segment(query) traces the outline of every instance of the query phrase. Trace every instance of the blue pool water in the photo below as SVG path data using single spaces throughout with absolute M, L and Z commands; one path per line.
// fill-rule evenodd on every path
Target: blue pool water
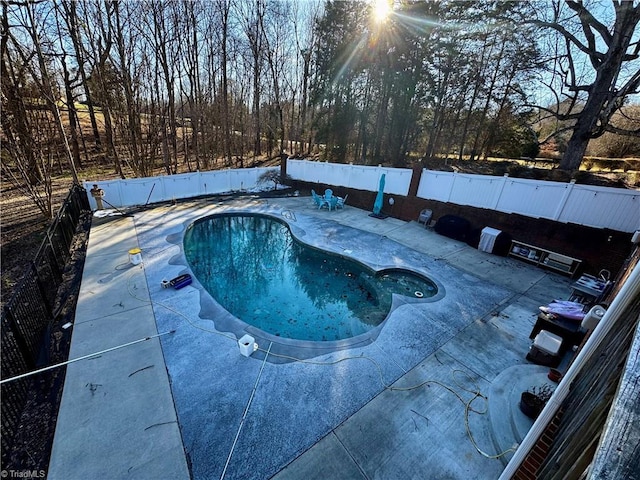
M 190 225 L 185 233 L 184 250 L 186 258 L 193 273 L 207 291 L 228 311 L 243 321 L 273 335 L 300 340 L 323 341 L 341 340 L 365 333 L 381 324 L 389 312 L 393 293 L 413 297 L 429 298 L 438 292 L 434 282 L 405 270 L 387 270 L 377 274 L 358 262 L 314 249 L 295 240 L 286 225 L 272 218 L 258 215 L 227 214 L 202 218 Z

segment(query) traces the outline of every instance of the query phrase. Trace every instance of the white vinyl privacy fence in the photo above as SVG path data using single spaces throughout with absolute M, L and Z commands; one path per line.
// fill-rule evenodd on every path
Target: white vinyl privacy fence
M 508 213 L 515 213 L 536 218 L 545 218 L 564 223 L 572 223 L 599 228 L 607 228 L 618 231 L 631 232 L 640 229 L 640 191 L 615 188 L 545 181 L 511 178 L 507 176 L 501 177 L 423 170 L 417 194 L 420 198 L 490 209 Z
M 424 169 L 422 173 L 416 197 L 444 202 L 519 214 L 535 218 L 544 218 L 564 223 L 571 223 L 632 233 L 640 228 L 640 191 L 634 190 L 535 180 L 435 171 Z M 339 164 L 287 159 L 287 172 L 292 178 L 306 182 L 340 186 L 368 191 L 378 191 L 380 176 L 385 173 L 384 193 L 407 196 L 414 171 L 407 169 Z
M 566 183 L 436 171 L 426 170 L 422 171 L 417 193 L 419 198 L 482 208 L 569 223 L 626 232 L 633 232 L 640 229 L 640 191 Z M 105 207 L 126 207 L 205 195 L 265 189 L 271 186 L 259 183 L 260 175 L 271 170 L 279 171 L 279 167 L 212 171 L 135 179 L 85 182 L 87 193 L 95 182 L 104 192 Z M 368 191 L 378 191 L 381 177 L 385 173 L 384 194 L 408 196 L 413 173 L 411 169 L 339 164 L 287 159 L 287 173 L 296 180 Z M 92 208 L 96 207 L 95 200 L 89 195 Z
M 384 193 L 407 196 L 413 173 L 411 169 L 406 169 L 331 163 L 301 160 L 287 159 L 287 174 L 294 179 L 312 183 L 340 186 L 367 191 L 378 191 L 381 176 L 385 173 L 385 180 Z
M 270 188 L 273 184 L 260 184 L 259 180 L 261 175 L 270 170 L 279 171 L 279 167 L 264 168 L 236 169 L 179 174 L 167 176 L 150 177 L 121 180 L 111 180 L 91 182 L 85 182 L 84 186 L 88 193 L 95 183 L 104 191 L 104 208 L 136 206 L 177 199 L 196 197 L 204 195 L 256 190 Z M 96 208 L 95 200 L 88 194 L 92 209 Z

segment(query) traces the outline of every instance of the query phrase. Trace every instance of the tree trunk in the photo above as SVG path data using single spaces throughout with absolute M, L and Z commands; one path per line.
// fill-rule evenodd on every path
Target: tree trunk
M 590 90 L 588 99 L 576 122 L 571 136 L 567 144 L 567 148 L 559 165 L 560 169 L 571 171 L 578 170 L 589 142 L 591 138 L 594 138 L 594 131 L 598 126 L 600 118 L 600 113 L 607 102 L 611 100 L 611 90 L 618 70 L 610 65 L 615 61 L 605 62 L 598 72 L 596 79 Z M 622 57 L 624 50 L 622 50 L 619 56 Z
M 504 41 L 498 36 L 497 41 L 501 46 L 496 58 L 494 60 L 496 65 L 491 68 L 493 71 L 486 96 L 485 103 L 483 107 L 482 112 L 476 126 L 476 134 L 473 142 L 470 160 L 473 161 L 481 155 L 480 140 L 483 133 L 489 135 L 492 133 L 486 131 L 486 121 L 494 91 L 498 80 L 498 76 L 504 74 L 502 70 L 499 68 L 503 58 L 505 47 L 507 43 L 505 38 Z
M 222 134 L 223 152 L 226 166 L 231 166 L 231 132 L 229 118 L 229 90 L 228 61 L 229 63 L 228 52 L 229 21 L 230 3 L 223 0 L 218 0 L 221 16 L 221 39 L 220 43 L 221 55 L 222 83 L 222 118 L 223 130 Z
M 468 109 L 467 115 L 465 119 L 459 146 L 458 160 L 462 161 L 466 144 L 471 118 L 474 112 L 475 103 L 480 94 L 481 89 L 483 85 L 485 67 L 486 57 L 489 53 L 487 49 L 491 50 L 491 46 L 487 42 L 486 36 L 483 40 L 483 47 L 481 56 L 478 63 L 476 64 L 476 68 L 473 72 L 475 75 L 475 79 L 473 91 Z M 470 76 L 469 81 L 465 86 L 465 92 L 472 79 Z M 471 153 L 473 160 L 473 150 Z
M 627 50 L 634 35 L 635 29 L 640 19 L 640 6 L 635 7 L 633 2 L 621 2 L 616 8 L 616 18 L 613 34 L 609 42 L 609 49 L 600 63 L 596 66 L 596 77 L 594 82 L 588 90 L 588 98 L 583 109 L 580 113 L 564 154 L 559 166 L 562 170 L 573 171 L 579 169 L 590 139 L 599 136 L 604 130 L 614 112 L 618 109 L 624 99 L 616 87 L 616 83 L 624 62 L 629 61 Z
M 40 40 L 35 30 L 36 23 L 34 17 L 33 6 L 27 6 L 27 12 L 33 29 L 30 33 L 36 52 L 41 78 L 41 83 L 39 86 L 42 94 L 45 98 L 52 115 L 63 145 L 63 151 L 68 161 L 72 175 L 74 184 L 79 184 L 76 166 L 69 146 L 67 137 L 53 90 L 52 85 L 43 51 L 41 47 Z M 34 74 L 34 79 L 37 78 Z
M 91 94 L 85 69 L 84 56 L 83 48 L 79 39 L 78 24 L 78 20 L 75 0 L 61 2 L 65 12 L 65 18 L 74 49 L 79 73 L 82 81 L 82 85 L 84 90 L 86 102 L 88 108 L 95 144 L 99 149 L 101 146 L 101 141 Z
M 175 75 L 173 67 L 175 63 L 170 57 L 167 47 L 169 40 L 163 11 L 158 11 L 157 8 L 163 9 L 162 3 L 161 5 L 154 6 L 152 10 L 153 16 L 156 58 L 160 65 L 162 71 L 165 90 L 167 94 L 167 109 L 160 107 L 161 114 L 163 118 L 161 123 L 162 127 L 163 156 L 168 166 L 167 174 L 177 173 L 177 129 L 175 101 Z M 159 97 L 159 106 L 161 106 Z M 170 167 L 173 162 L 173 168 Z M 168 126 L 167 119 L 164 117 L 168 117 Z
M 254 33 L 255 37 L 253 40 L 254 44 L 251 47 L 253 59 L 253 123 L 254 143 L 253 150 L 254 162 L 256 156 L 262 155 L 261 148 L 260 108 L 260 42 L 260 33 L 258 30 L 258 23 L 257 19 L 255 24 L 256 30 Z
M 115 34 L 117 49 L 121 66 L 120 71 L 121 80 L 124 93 L 127 113 L 127 130 L 129 135 L 130 149 L 133 159 L 133 167 L 137 174 L 147 168 L 143 164 L 144 160 L 140 154 L 141 134 L 140 117 L 139 112 L 136 107 L 131 77 L 128 68 L 130 60 L 127 56 L 125 45 L 124 32 L 120 16 L 119 4 L 114 1 L 115 27 Z
M 8 35 L 0 35 L 0 78 L 2 82 L 2 90 L 3 96 L 1 122 L 3 132 L 7 138 L 9 145 L 16 145 L 20 143 L 23 159 L 27 166 L 26 170 L 28 177 L 27 181 L 31 185 L 35 185 L 43 180 L 43 173 L 40 168 L 33 150 L 34 140 L 31 134 L 31 128 L 26 114 L 26 110 L 13 69 L 15 62 L 10 58 L 7 43 Z M 7 12 L 7 3 L 2 4 L 3 13 L 1 18 L 3 31 L 7 32 L 9 28 Z M 21 143 L 18 138 L 22 139 Z
M 188 17 L 189 21 L 188 26 L 189 31 L 186 36 L 187 40 L 187 49 L 185 57 L 188 65 L 187 74 L 189 81 L 189 93 L 188 97 L 189 109 L 189 114 L 191 121 L 191 135 L 192 139 L 191 143 L 196 162 L 196 170 L 200 171 L 200 150 L 199 137 L 202 123 L 200 120 L 201 93 L 199 69 L 200 54 L 200 50 L 196 17 L 193 3 L 189 2 L 185 4 L 188 9 Z
M 79 122 L 74 100 L 71 82 L 66 62 L 65 56 L 63 54 L 61 61 L 63 67 L 64 81 L 64 85 L 67 105 L 71 140 L 72 156 L 75 163 L 81 168 L 82 167 L 78 137 Z
M 307 121 L 308 90 L 310 77 L 310 70 L 311 50 L 301 50 L 300 53 L 302 57 L 303 63 L 302 95 L 300 107 L 299 138 L 301 142 L 300 152 L 306 151 L 304 144 L 306 131 Z

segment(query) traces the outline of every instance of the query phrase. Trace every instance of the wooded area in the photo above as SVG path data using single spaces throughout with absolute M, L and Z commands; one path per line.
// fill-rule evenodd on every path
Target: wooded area
M 640 155 L 640 105 L 630 103 L 639 90 L 640 6 L 637 1 L 587 2 L 420 1 L 402 0 L 387 3 L 384 11 L 378 1 L 209 0 L 137 1 L 95 0 L 2 1 L 1 69 L 2 85 L 2 175 L 28 191 L 43 212 L 50 217 L 50 178 L 52 170 L 68 171 L 77 183 L 77 170 L 97 156 L 108 161 L 119 176 L 150 176 L 160 164 L 165 173 L 254 165 L 255 159 L 286 154 L 300 156 L 313 154 L 332 161 L 403 166 L 443 155 L 461 159 L 536 157 L 542 143 L 560 152 L 560 168 L 577 170 L 591 139 L 600 137 L 600 156 Z M 613 131 L 616 141 L 604 141 Z

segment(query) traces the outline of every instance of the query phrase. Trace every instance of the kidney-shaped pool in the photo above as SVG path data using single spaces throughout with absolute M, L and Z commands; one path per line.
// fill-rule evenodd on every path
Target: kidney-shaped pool
M 201 218 L 189 225 L 184 235 L 184 252 L 191 270 L 203 287 L 228 311 L 241 320 L 270 334 L 284 338 L 313 341 L 330 341 L 341 340 L 367 333 L 382 323 L 390 312 L 393 293 L 415 299 L 425 299 L 436 295 L 438 289 L 434 282 L 409 270 L 394 269 L 377 272 L 354 260 L 315 249 L 296 240 L 292 235 L 287 225 L 271 217 L 253 214 L 222 214 Z

